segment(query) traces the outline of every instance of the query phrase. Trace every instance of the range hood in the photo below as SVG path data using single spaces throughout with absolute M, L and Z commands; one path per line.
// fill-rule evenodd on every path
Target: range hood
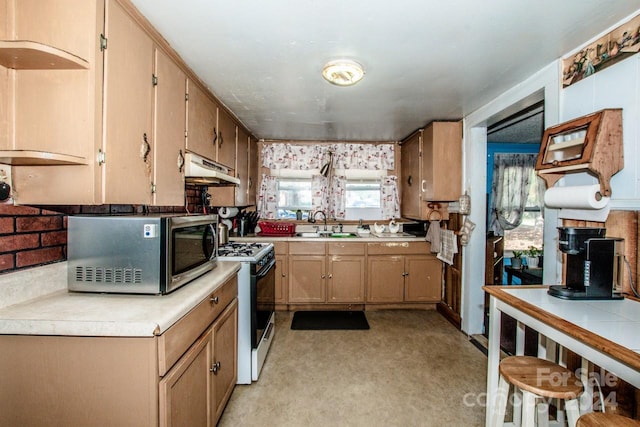
M 237 178 L 229 175 L 229 169 L 220 164 L 193 153 L 187 151 L 185 154 L 185 182 L 190 184 L 222 186 L 239 185 L 241 181 Z

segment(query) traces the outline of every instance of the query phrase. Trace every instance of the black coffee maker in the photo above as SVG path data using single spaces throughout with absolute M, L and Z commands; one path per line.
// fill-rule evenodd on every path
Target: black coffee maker
M 617 290 L 617 284 L 620 278 L 623 238 L 605 238 L 606 229 L 589 227 L 559 227 L 559 249 L 566 254 L 566 282 L 565 286 L 557 285 L 551 286 L 547 292 L 551 295 L 559 298 L 580 300 L 613 299 L 622 299 L 623 297 Z

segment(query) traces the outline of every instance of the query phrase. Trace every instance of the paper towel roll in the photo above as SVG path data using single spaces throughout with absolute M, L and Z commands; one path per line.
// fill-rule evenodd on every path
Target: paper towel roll
M 551 208 L 559 208 L 582 209 L 595 210 L 605 208 L 609 202 L 610 198 L 600 196 L 600 187 L 599 183 L 594 185 L 580 186 L 554 187 L 547 190 L 544 195 L 544 202 L 546 207 Z

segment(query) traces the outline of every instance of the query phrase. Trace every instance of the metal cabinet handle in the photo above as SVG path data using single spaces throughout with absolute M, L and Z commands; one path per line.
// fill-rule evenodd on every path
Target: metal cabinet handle
M 424 192 L 426 191 L 425 187 L 426 183 L 426 180 L 422 180 L 421 183 L 421 191 Z
M 182 150 L 179 150 L 179 152 L 177 162 L 178 169 L 180 173 L 182 173 L 184 165 L 185 165 L 185 158 L 183 153 Z
M 218 136 L 218 132 L 215 126 L 213 129 L 214 137 L 212 143 L 215 147 L 217 144 Z
M 144 133 L 143 136 L 143 143 L 141 147 L 141 157 L 143 158 L 143 162 L 146 163 L 148 162 L 148 157 L 151 150 L 151 147 L 148 141 L 148 138 L 146 133 Z
M 322 274 L 321 277 L 323 279 L 325 279 L 326 275 L 325 277 L 325 274 Z
M 328 278 L 329 276 L 329 279 L 332 279 L 332 274 L 329 274 Z
M 210 298 L 210 302 L 213 304 L 218 304 L 219 302 L 219 297 L 217 296 L 215 296 Z
M 220 361 L 216 361 L 218 362 L 213 363 L 211 369 L 210 367 L 210 372 L 212 372 L 216 376 L 221 367 L 221 365 Z
M 407 272 L 403 272 L 402 275 L 404 277 L 408 276 L 410 274 Z
M 222 132 L 220 132 L 219 139 L 218 148 L 221 148 L 224 142 L 224 140 Z
M 412 183 L 413 179 L 411 175 L 410 174 L 407 180 L 407 182 L 408 186 L 412 186 Z
M 286 277 L 286 274 L 284 273 L 281 274 L 282 277 Z
M 249 177 L 248 182 L 248 188 L 251 189 L 252 187 L 253 186 L 251 177 Z

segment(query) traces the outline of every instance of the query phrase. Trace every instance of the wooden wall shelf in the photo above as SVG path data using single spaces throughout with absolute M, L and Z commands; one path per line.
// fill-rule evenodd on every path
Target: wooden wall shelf
M 7 164 L 14 166 L 42 166 L 65 165 L 84 165 L 88 164 L 87 159 L 83 157 L 40 151 L 26 150 L 0 150 L 0 163 Z
M 599 179 L 601 195 L 607 197 L 611 196 L 610 178 L 623 168 L 622 109 L 605 109 L 546 129 L 543 136 L 540 150 L 535 168 L 539 176 L 546 181 L 547 187 L 551 187 L 567 173 L 580 172 L 589 172 Z
M 38 42 L 19 40 L 4 40 L 0 42 L 0 65 L 12 69 L 35 70 L 56 70 L 89 69 L 88 62 L 74 55 L 64 51 Z

